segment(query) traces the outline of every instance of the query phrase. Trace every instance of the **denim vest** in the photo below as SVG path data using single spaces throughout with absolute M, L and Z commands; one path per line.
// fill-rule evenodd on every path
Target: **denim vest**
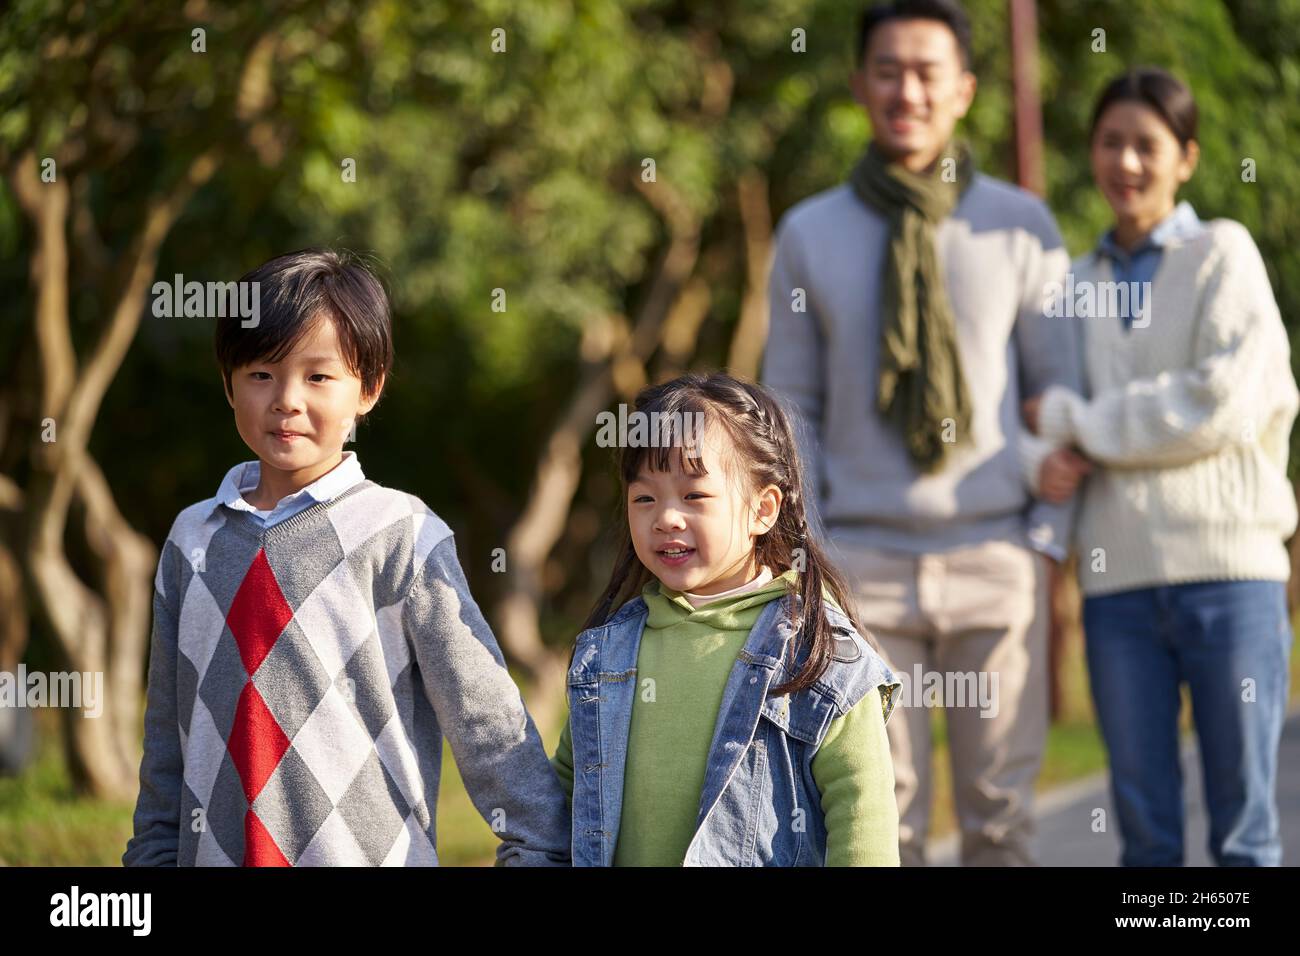
M 892 710 L 899 685 L 891 671 L 836 607 L 824 605 L 835 635 L 834 659 L 814 686 L 793 695 L 768 697 L 768 690 L 793 676 L 784 659 L 795 628 L 789 623 L 789 596 L 769 602 L 760 614 L 734 664 L 722 696 L 702 788 L 695 831 L 683 861 L 686 866 L 824 865 L 827 834 L 811 763 L 833 719 L 845 714 L 869 692 L 883 685 L 888 689 L 886 720 Z M 572 821 L 572 861 L 574 866 L 611 866 L 620 824 L 629 727 L 635 694 L 638 652 L 648 610 L 640 597 L 625 604 L 607 623 L 580 633 L 567 679 L 573 766 Z M 794 667 L 806 660 L 806 647 Z

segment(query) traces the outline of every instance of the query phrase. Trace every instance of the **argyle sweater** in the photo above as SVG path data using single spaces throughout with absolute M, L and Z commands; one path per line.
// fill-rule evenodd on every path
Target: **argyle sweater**
M 156 577 L 140 794 L 124 865 L 437 865 L 435 818 L 444 732 L 472 801 L 499 837 L 498 862 L 508 865 L 567 864 L 570 828 L 565 797 L 489 627 L 469 592 L 448 526 L 416 497 L 365 481 L 268 529 L 249 514 L 202 501 L 180 512 L 164 546 Z

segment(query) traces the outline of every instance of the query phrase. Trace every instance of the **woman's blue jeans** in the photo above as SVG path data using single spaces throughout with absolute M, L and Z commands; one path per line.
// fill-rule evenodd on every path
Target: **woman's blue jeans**
M 1205 581 L 1147 588 L 1086 598 L 1083 611 L 1088 665 L 1093 698 L 1110 759 L 1112 796 L 1123 839 L 1123 866 L 1178 866 L 1183 864 L 1183 789 L 1178 728 L 1181 683 L 1189 687 L 1203 770 L 1212 859 L 1220 865 L 1281 865 L 1281 844 L 1276 797 L 1277 760 L 1288 695 L 1288 665 L 1292 638 L 1282 581 Z

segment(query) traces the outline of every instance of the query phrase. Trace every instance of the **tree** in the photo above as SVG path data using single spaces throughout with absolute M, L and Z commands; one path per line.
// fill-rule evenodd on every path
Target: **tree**
M 134 795 L 139 758 L 138 713 L 156 547 L 125 520 L 89 442 L 101 404 L 137 332 L 163 244 L 190 201 L 242 141 L 265 156 L 283 135 L 265 115 L 273 97 L 272 71 L 293 61 L 293 32 L 229 14 L 200 18 L 223 32 L 208 51 L 205 37 L 179 16 L 114 4 L 74 5 L 63 18 L 40 3 L 26 3 L 4 19 L 0 41 L 6 56 L 3 90 L 8 122 L 0 146 L 0 168 L 29 229 L 32 324 L 14 354 L 24 367 L 6 381 L 0 460 L 6 476 L 0 490 L 19 510 L 5 525 L 0 557 L 9 598 L 17 589 L 18 554 L 31 604 L 70 670 L 105 674 L 106 702 L 102 719 L 89 719 L 65 709 L 69 763 L 75 780 L 96 794 L 125 800 Z M 92 584 L 72 566 L 65 541 L 74 500 L 85 515 L 81 532 L 97 573 Z M 108 222 L 97 214 L 97 192 L 112 189 L 115 172 L 153 167 L 157 175 L 130 183 Z M 73 298 L 84 292 L 94 318 L 92 335 L 81 334 Z M 13 658 L 22 627 L 5 630 L 6 654 Z M 206 88 L 208 106 L 195 105 Z M 78 350 L 78 337 L 94 342 Z

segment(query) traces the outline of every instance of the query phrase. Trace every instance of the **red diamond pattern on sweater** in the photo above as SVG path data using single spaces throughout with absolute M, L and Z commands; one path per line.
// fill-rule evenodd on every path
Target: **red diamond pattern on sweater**
M 278 724 L 255 685 L 249 680 L 241 693 L 227 746 L 242 782 L 246 799 L 252 804 L 273 772 L 290 744 L 290 740 Z
M 290 740 L 278 723 L 251 678 L 256 672 L 293 616 L 293 611 L 285 599 L 263 550 L 259 550 L 239 586 L 226 619 L 249 677 L 240 695 L 233 724 L 227 742 L 227 747 L 242 784 L 249 806 L 245 819 L 245 866 L 286 866 L 290 864 L 252 808 L 253 803 L 290 746 Z
M 272 837 L 256 814 L 249 810 L 245 818 L 245 855 L 243 867 L 288 867 L 292 865 L 275 843 Z
M 232 601 L 226 622 L 235 638 L 246 670 L 250 676 L 254 675 L 284 628 L 293 617 L 293 611 L 284 597 L 263 550 L 259 550 L 244 577 Z

